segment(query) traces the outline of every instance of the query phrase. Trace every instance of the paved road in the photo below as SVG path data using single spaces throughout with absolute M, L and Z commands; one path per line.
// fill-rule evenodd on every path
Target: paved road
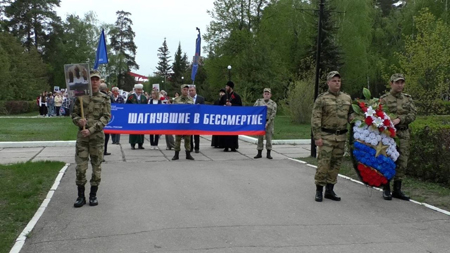
M 186 161 L 183 154 L 180 161 L 168 161 L 174 152 L 151 150 L 131 150 L 126 146 L 110 150 L 116 155 L 107 158 L 103 168 L 103 180 L 98 193 L 100 205 L 96 207 L 85 206 L 78 209 L 72 207 L 76 194 L 74 165 L 70 166 L 52 200 L 20 252 L 211 252 L 367 252 L 449 252 L 450 217 L 412 203 L 398 200 L 384 201 L 378 191 L 372 192 L 365 187 L 347 180 L 340 180 L 335 190 L 344 198 L 340 203 L 326 200 L 322 203 L 314 202 L 313 168 L 291 161 L 279 146 L 274 160 L 262 159 L 254 160 L 255 146 L 241 142 L 240 153 L 226 153 L 208 146 L 203 138 L 202 154 L 193 154 L 197 161 Z M 57 157 L 45 147 L 31 160 L 39 160 L 44 157 Z M 296 151 L 296 157 L 300 156 L 300 147 L 285 147 Z

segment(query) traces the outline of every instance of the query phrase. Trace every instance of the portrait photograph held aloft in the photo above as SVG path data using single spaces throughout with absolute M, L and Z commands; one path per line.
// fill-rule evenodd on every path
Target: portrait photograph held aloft
M 80 63 L 78 64 L 68 64 L 64 65 L 65 77 L 67 90 L 69 91 L 69 95 L 70 97 L 86 95 L 91 95 L 91 89 L 89 69 L 89 64 L 85 63 Z

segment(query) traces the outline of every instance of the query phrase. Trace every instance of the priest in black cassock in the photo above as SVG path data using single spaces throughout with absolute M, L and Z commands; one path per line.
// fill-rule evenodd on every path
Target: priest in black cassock
M 228 106 L 242 106 L 242 102 L 240 96 L 236 93 L 234 91 L 234 84 L 232 81 L 228 81 L 226 85 L 226 94 L 221 97 L 219 105 Z M 238 135 L 228 135 L 223 137 L 224 151 L 229 153 L 230 149 L 232 152 L 236 152 L 239 146 L 238 143 Z
M 135 92 L 129 96 L 128 97 L 126 103 L 129 104 L 141 104 L 145 105 L 149 102 L 148 101 L 146 97 L 143 93 L 143 85 L 141 84 L 135 84 L 134 88 Z M 129 142 L 131 146 L 131 149 L 136 149 L 134 145 L 138 144 L 138 149 L 144 149 L 143 145 L 144 141 L 144 135 L 131 135 L 130 133 L 129 138 Z

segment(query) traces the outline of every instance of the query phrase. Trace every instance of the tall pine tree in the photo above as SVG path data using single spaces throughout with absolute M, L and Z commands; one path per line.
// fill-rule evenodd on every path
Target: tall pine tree
M 131 16 L 131 13 L 123 11 L 116 11 L 117 18 L 114 29 L 111 30 L 111 46 L 118 58 L 117 67 L 118 83 L 118 87 L 122 88 L 126 90 L 132 90 L 134 83 L 134 79 L 130 77 L 129 73 L 131 69 L 139 69 L 139 65 L 136 63 L 135 58 L 137 47 L 134 42 L 135 34 L 131 27 L 133 23 L 129 16 Z
M 187 64 L 187 57 L 186 53 L 182 54 L 181 44 L 179 44 L 177 51 L 174 56 L 174 61 L 172 66 L 172 70 L 173 72 L 171 76 L 172 76 L 172 80 L 175 82 L 180 83 L 182 82 L 182 78 L 180 77 L 184 77 L 186 73 L 188 67 Z
M 167 48 L 166 38 L 164 38 L 164 41 L 162 46 L 158 49 L 158 53 L 157 55 L 159 59 L 159 60 L 158 64 L 156 68 L 157 70 L 156 74 L 160 76 L 167 82 L 167 79 L 171 73 L 172 67 L 170 63 L 171 62 L 169 54 L 170 54 L 168 47 Z
M 49 33 L 53 30 L 53 26 L 62 22 L 53 9 L 55 7 L 59 7 L 60 0 L 17 0 L 11 2 L 11 4 L 5 8 L 5 13 L 8 20 L 6 23 L 7 28 L 12 34 L 20 39 L 22 43 L 28 50 L 33 46 L 41 52 L 47 41 Z

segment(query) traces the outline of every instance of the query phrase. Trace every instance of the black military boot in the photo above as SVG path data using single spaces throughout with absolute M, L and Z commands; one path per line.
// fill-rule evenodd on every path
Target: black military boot
M 390 182 L 387 183 L 387 184 L 383 186 L 383 199 L 386 200 L 392 200 L 392 197 L 390 187 Z
M 175 154 L 173 158 L 171 159 L 174 160 L 178 160 L 179 158 L 179 151 L 175 151 Z
M 91 190 L 89 200 L 89 205 L 92 206 L 96 206 L 98 205 L 98 201 L 96 195 L 98 190 L 98 186 L 91 186 Z
M 339 201 L 342 199 L 336 195 L 334 191 L 334 184 L 327 184 L 326 187 L 325 193 L 324 197 L 328 199 L 330 199 L 335 201 Z
M 81 207 L 86 204 L 85 191 L 85 187 L 83 186 L 78 186 L 78 197 L 75 203 L 74 202 L 74 207 L 77 208 Z
M 271 155 L 271 150 L 267 150 L 267 156 L 265 156 L 269 159 L 273 159 L 273 157 Z
M 258 150 L 258 154 L 253 158 L 255 159 L 262 158 L 262 150 Z
M 409 201 L 410 199 L 410 197 L 404 194 L 401 190 L 402 185 L 402 181 L 400 180 L 396 181 L 394 181 L 394 191 L 392 193 L 392 197 L 400 199 Z
M 315 201 L 318 202 L 322 202 L 323 200 L 323 186 L 317 185 L 316 186 L 316 190 Z
M 195 159 L 191 156 L 190 152 L 191 153 L 190 151 L 186 151 L 186 159 L 190 160 L 194 160 Z

